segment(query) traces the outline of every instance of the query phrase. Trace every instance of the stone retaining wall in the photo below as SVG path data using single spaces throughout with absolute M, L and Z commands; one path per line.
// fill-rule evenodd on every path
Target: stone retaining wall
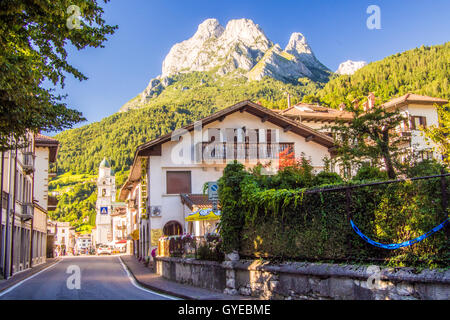
M 375 266 L 364 266 L 306 263 L 294 262 L 279 264 L 273 264 L 259 260 L 252 261 L 244 260 L 226 261 L 222 263 L 179 258 L 157 257 L 156 261 L 157 273 L 170 280 L 226 293 L 257 297 L 265 299 L 333 299 L 382 300 L 386 299 L 405 300 L 423 299 L 444 300 L 450 300 L 450 270 L 426 270 L 415 274 L 411 268 L 385 268 L 381 269 Z
M 156 267 L 156 272 L 166 278 L 177 282 L 222 292 L 225 288 L 225 276 L 226 270 L 222 267 L 221 263 L 210 261 L 203 261 L 192 259 L 161 257 L 155 257 Z

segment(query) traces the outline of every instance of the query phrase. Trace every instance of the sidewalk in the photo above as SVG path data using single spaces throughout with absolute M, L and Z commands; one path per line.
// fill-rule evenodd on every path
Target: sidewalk
M 227 295 L 222 293 L 192 286 L 187 285 L 168 280 L 157 274 L 152 272 L 150 268 L 146 267 L 133 256 L 131 255 L 122 255 L 120 258 L 138 283 L 142 286 L 152 290 L 185 299 L 192 300 L 252 300 L 252 298 L 248 297 Z
M 13 276 L 6 280 L 2 278 L 0 278 L 0 292 L 1 292 L 13 286 L 23 280 L 50 266 L 54 264 L 60 260 L 60 258 L 48 258 L 46 262 L 44 263 L 23 271 L 13 274 Z

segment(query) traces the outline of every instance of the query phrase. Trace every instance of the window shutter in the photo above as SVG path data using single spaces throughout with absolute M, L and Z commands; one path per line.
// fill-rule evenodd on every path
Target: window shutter
M 191 193 L 191 171 L 167 171 L 166 176 L 166 188 L 167 194 L 172 194 Z

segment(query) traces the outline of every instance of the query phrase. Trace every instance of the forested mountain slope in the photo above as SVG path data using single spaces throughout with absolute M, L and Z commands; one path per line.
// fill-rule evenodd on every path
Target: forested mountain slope
M 112 168 L 117 171 L 127 170 L 132 162 L 136 146 L 221 109 L 232 105 L 243 100 L 259 101 L 265 106 L 271 108 L 285 108 L 287 104 L 287 93 L 291 94 L 293 103 L 301 100 L 304 95 L 315 93 L 322 85 L 305 78 L 299 79 L 298 84 L 286 83 L 267 77 L 260 81 L 253 81 L 233 75 L 218 77 L 212 72 L 197 72 L 177 75 L 173 84 L 169 86 L 158 96 L 148 101 L 144 107 L 114 114 L 98 122 L 75 129 L 65 131 L 54 137 L 62 143 L 58 156 L 58 167 L 61 172 L 84 173 L 95 173 L 103 157 L 110 159 Z
M 317 95 L 321 102 L 335 108 L 342 102 L 350 104 L 353 99 L 367 96 L 369 92 L 374 92 L 375 96 L 380 99 L 380 102 L 384 102 L 394 97 L 403 95 L 409 92 L 441 98 L 450 99 L 450 89 L 449 85 L 450 77 L 450 41 L 442 45 L 430 46 L 431 47 L 424 46 L 390 56 L 379 61 L 373 62 L 358 70 L 352 75 L 341 75 L 329 81 Z

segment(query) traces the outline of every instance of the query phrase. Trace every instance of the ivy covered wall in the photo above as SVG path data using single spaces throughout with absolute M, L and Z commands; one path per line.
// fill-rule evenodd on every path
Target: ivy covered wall
M 449 207 L 443 208 L 441 179 L 437 178 L 371 186 L 352 188 L 347 199 L 345 190 L 309 193 L 311 188 L 293 188 L 281 189 L 269 188 L 266 181 L 256 174 L 245 171 L 242 165 L 236 163 L 228 165 L 220 182 L 220 197 L 222 209 L 221 233 L 226 251 L 239 250 L 240 256 L 251 257 L 261 257 L 285 260 L 356 262 L 385 264 L 396 266 L 448 267 L 450 257 L 448 232 L 445 228 L 422 241 L 411 246 L 394 250 L 389 250 L 375 247 L 366 242 L 354 232 L 349 221 L 351 217 L 362 232 L 373 240 L 386 244 L 403 242 L 422 235 L 441 223 L 447 218 Z M 344 184 L 335 184 L 331 187 L 363 184 L 361 181 L 349 181 Z M 445 179 L 447 195 L 449 194 L 450 176 Z M 319 188 L 330 188 L 330 184 Z M 268 178 L 276 181 L 277 176 Z

